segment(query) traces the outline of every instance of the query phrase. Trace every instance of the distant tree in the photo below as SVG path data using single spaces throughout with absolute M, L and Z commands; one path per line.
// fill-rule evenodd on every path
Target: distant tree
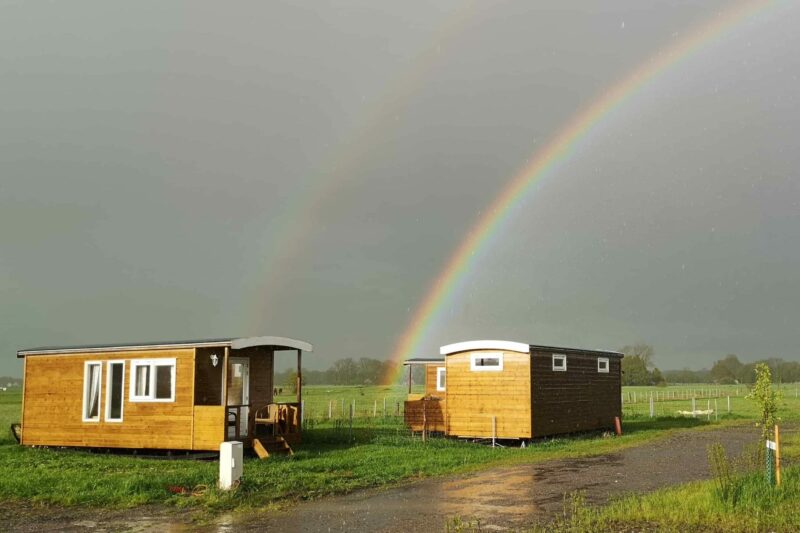
M 666 386 L 667 382 L 661 372 L 658 368 L 654 368 L 650 376 L 653 385 L 662 386 Z
M 639 356 L 625 356 L 622 361 L 622 369 L 623 373 L 622 380 L 622 385 L 646 385 L 650 384 L 650 374 L 646 367 L 645 363 Z
M 644 364 L 646 369 L 652 368 L 654 364 L 653 361 L 655 353 L 653 347 L 645 343 L 640 343 L 624 346 L 620 351 L 624 354 L 626 358 L 638 357 Z
M 708 370 L 697 370 L 683 369 L 681 370 L 668 370 L 663 373 L 665 378 L 669 383 L 676 384 L 680 383 L 684 384 L 695 383 L 707 383 L 710 379 Z
M 736 383 L 740 381 L 739 378 L 743 366 L 736 355 L 730 354 L 724 358 L 715 362 L 710 371 L 711 377 L 715 383 L 728 384 Z
M 291 391 L 296 394 L 297 390 L 297 375 L 298 375 L 296 370 L 290 370 L 283 381 L 285 387 Z M 303 376 L 302 383 L 304 386 L 307 382 Z

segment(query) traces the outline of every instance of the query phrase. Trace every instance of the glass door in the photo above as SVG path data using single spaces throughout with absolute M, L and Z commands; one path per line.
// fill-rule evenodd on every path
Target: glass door
M 238 417 L 239 436 L 247 436 L 249 411 L 249 359 L 245 358 L 229 357 L 227 376 L 227 402 L 228 406 L 242 406 L 238 409 L 228 409 L 229 417 L 233 418 L 229 413 L 236 413 Z M 228 438 L 235 437 L 235 427 L 228 424 Z

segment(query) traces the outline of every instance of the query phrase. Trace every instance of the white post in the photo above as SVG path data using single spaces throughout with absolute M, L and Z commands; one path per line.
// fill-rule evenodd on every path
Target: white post
M 373 417 L 376 417 L 377 415 L 377 399 L 374 400 L 373 413 Z
M 707 400 L 707 420 L 711 421 L 710 420 L 710 400 Z
M 241 478 L 243 469 L 243 442 L 231 441 L 233 442 L 222 442 L 220 445 L 220 461 L 219 484 L 220 489 L 227 490 L 234 488 Z
M 692 416 L 695 417 L 696 417 L 696 400 L 693 396 L 692 398 Z
M 332 417 L 332 400 L 329 400 L 329 406 L 328 415 L 328 419 L 331 419 Z
M 728 395 L 727 398 L 727 413 L 730 414 L 731 412 L 731 406 L 730 395 Z
M 715 397 L 715 421 L 718 421 L 718 401 Z
M 654 401 L 653 396 L 651 393 L 650 400 L 650 418 L 653 418 L 654 416 Z

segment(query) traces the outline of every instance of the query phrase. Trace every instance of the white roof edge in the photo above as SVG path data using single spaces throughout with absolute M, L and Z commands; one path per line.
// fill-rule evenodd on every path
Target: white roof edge
M 522 353 L 530 353 L 530 345 L 528 344 L 510 341 L 494 340 L 476 340 L 456 343 L 443 346 L 440 349 L 440 355 L 448 355 L 459 352 L 475 350 L 495 350 L 510 351 Z
M 240 349 L 258 346 L 278 346 L 292 348 L 308 352 L 313 352 L 313 347 L 310 343 L 303 341 L 289 338 L 272 336 L 263 336 L 259 337 L 240 338 L 232 340 L 230 345 L 231 349 Z

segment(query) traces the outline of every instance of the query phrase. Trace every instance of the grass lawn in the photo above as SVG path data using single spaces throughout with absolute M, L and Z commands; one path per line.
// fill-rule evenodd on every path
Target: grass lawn
M 396 389 L 377 387 L 309 387 L 304 391 L 311 423 L 293 457 L 277 457 L 263 462 L 251 457 L 245 461 L 242 486 L 233 492 L 220 492 L 215 489 L 218 472 L 218 462 L 150 459 L 67 450 L 24 448 L 16 445 L 6 427 L 19 419 L 20 397 L 18 393 L 0 393 L 0 423 L 4 429 L 0 435 L 0 501 L 40 502 L 44 504 L 95 506 L 123 508 L 147 504 L 161 504 L 193 507 L 211 512 L 260 506 L 287 499 L 310 498 L 366 487 L 387 485 L 416 478 L 473 470 L 490 465 L 541 461 L 546 459 L 600 454 L 650 441 L 681 429 L 717 427 L 724 424 L 740 423 L 755 416 L 755 409 L 742 404 L 733 414 L 721 416 L 719 421 L 678 417 L 628 416 L 624 423 L 625 436 L 618 438 L 590 435 L 542 440 L 527 448 L 495 448 L 451 439 L 431 438 L 426 444 L 409 435 L 403 426 L 401 417 L 363 416 L 355 421 L 352 436 L 346 423 L 334 412 L 334 420 L 326 420 L 328 407 L 335 400 L 355 401 L 370 406 L 361 415 L 373 412 L 377 399 L 381 416 L 383 398 L 403 397 Z M 782 413 L 787 418 L 796 418 L 800 404 L 790 397 Z M 169 487 L 185 487 L 196 492 L 195 497 L 170 493 Z
M 735 502 L 719 497 L 716 481 L 697 482 L 664 489 L 650 494 L 621 498 L 603 507 L 597 508 L 584 505 L 581 495 L 574 495 L 565 502 L 565 516 L 534 531 L 563 532 L 608 531 L 708 531 L 731 532 L 774 531 L 791 532 L 800 530 L 800 465 L 796 464 L 800 456 L 800 432 L 787 433 L 783 454 L 786 461 L 795 465 L 784 468 L 782 485 L 778 487 L 768 485 L 762 472 L 745 475 L 735 482 L 737 497 Z

